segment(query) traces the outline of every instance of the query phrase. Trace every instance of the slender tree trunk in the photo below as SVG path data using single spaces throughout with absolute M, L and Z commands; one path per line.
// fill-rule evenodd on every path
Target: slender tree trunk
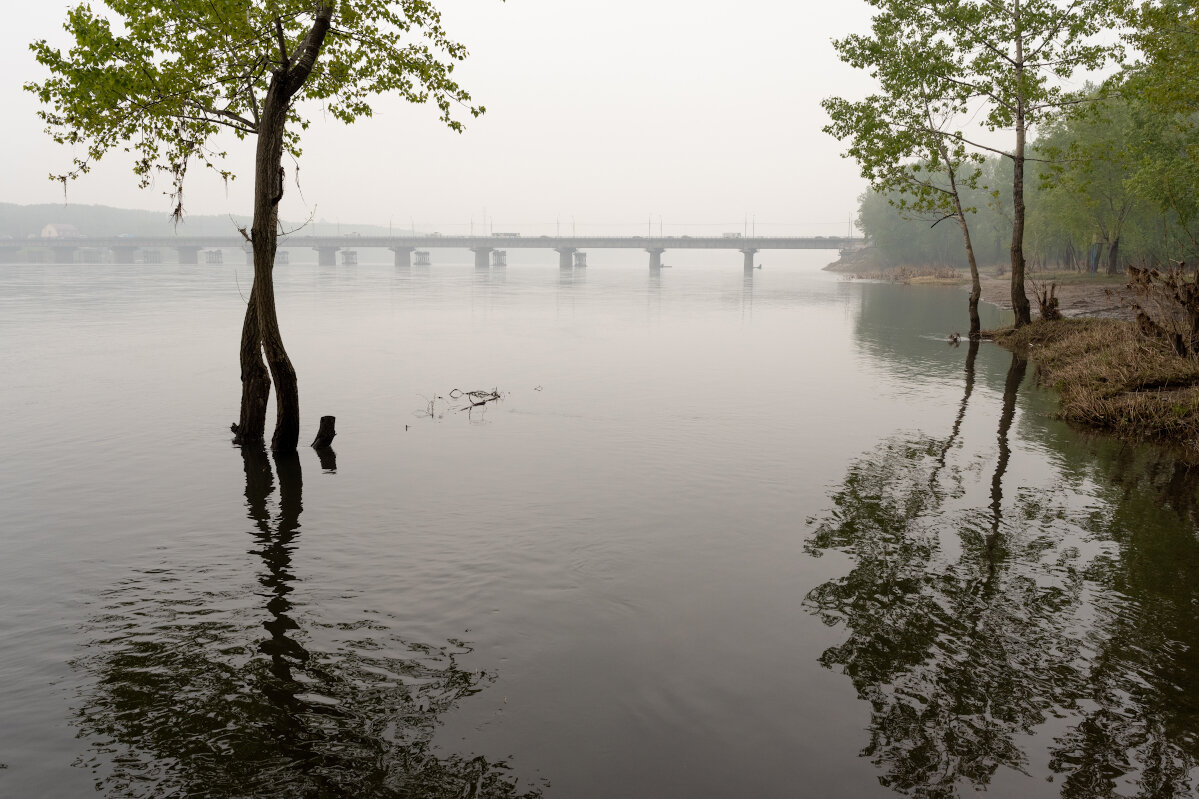
M 1024 195 L 1025 139 L 1024 121 L 1022 112 L 1018 114 L 1017 131 L 1017 145 L 1014 162 L 1014 171 L 1013 194 L 1014 200 L 1013 233 L 1010 251 L 1011 257 L 1011 297 L 1013 309 L 1015 313 L 1015 325 L 1019 327 L 1031 323 L 1031 313 L 1030 304 L 1025 291 L 1025 263 L 1023 247 L 1026 209 Z
M 1110 276 L 1120 274 L 1121 271 L 1119 263 L 1119 251 L 1120 239 L 1118 235 L 1109 245 L 1107 272 Z
M 967 220 L 962 207 L 955 176 L 952 169 L 946 169 L 948 176 L 956 213 L 962 231 L 971 277 L 971 290 L 968 303 L 970 323 L 969 340 L 976 341 L 981 337 L 981 325 L 978 310 L 978 306 L 981 296 L 981 285 L 978 267 Z
M 1017 141 L 1014 155 L 1013 202 L 1013 230 L 1011 246 L 1011 298 L 1017 327 L 1031 323 L 1031 309 L 1025 290 L 1025 263 L 1023 246 L 1026 213 L 1024 193 L 1024 178 L 1027 126 L 1023 84 L 1024 76 L 1024 52 L 1020 1 L 1016 0 L 1015 6 L 1017 99 L 1015 124 Z
M 971 276 L 971 290 L 968 300 L 968 306 L 970 322 L 969 339 L 975 341 L 981 337 L 981 325 L 978 308 L 981 296 L 981 284 L 979 272 L 967 224 L 964 218 L 960 219 L 967 253 Z
M 282 158 L 284 130 L 290 97 L 285 74 L 276 73 L 264 100 L 259 125 L 256 160 L 254 210 L 251 236 L 254 260 L 254 286 L 252 291 L 257 317 L 260 344 L 275 388 L 277 419 L 271 443 L 272 450 L 285 453 L 297 450 L 299 437 L 299 404 L 297 375 L 283 344 L 276 311 L 273 281 L 273 269 L 277 242 L 278 206 L 283 194 L 283 177 Z

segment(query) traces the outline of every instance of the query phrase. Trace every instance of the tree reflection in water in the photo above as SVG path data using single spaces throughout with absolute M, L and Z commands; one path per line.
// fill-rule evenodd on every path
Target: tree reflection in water
M 277 518 L 272 519 L 268 500 L 275 486 L 267 453 L 245 448 L 246 497 L 266 599 L 266 619 L 245 604 L 244 592 L 206 590 L 166 572 L 137 573 L 107 595 L 105 612 L 89 626 L 92 653 L 75 664 L 93 678 L 76 712 L 76 725 L 92 746 L 79 762 L 95 771 L 97 789 L 111 796 L 306 797 L 535 797 L 540 790 L 522 791 L 505 763 L 436 752 L 430 741 L 442 715 L 494 678 L 459 667 L 458 658 L 471 650 L 460 640 L 436 647 L 404 642 L 376 619 L 334 626 L 310 624 L 336 640 L 323 651 L 306 644 L 290 598 L 297 584 L 291 563 L 300 527 L 302 479 L 298 455 L 275 458 L 279 489 Z
M 855 563 L 849 574 L 812 589 L 804 603 L 828 624 L 845 626 L 848 639 L 820 655 L 821 664 L 844 671 L 872 711 L 864 753 L 881 769 L 880 782 L 901 792 L 922 797 L 954 796 L 962 789 L 987 787 L 1002 766 L 1029 774 L 1035 768 L 1025 747 L 1050 719 L 1061 730 L 1048 754 L 1050 772 L 1037 777 L 1060 775 L 1058 790 L 1066 797 L 1177 796 L 1189 794 L 1189 772 L 1199 766 L 1199 549 L 1188 514 L 1193 513 L 1196 481 L 1185 482 L 1174 468 L 1164 468 L 1170 479 L 1154 478 L 1163 469 L 1129 468 L 1177 494 L 1168 508 L 1158 495 L 1131 479 L 1099 510 L 1073 508 L 1063 493 L 1024 486 L 1004 503 L 1004 491 L 1017 389 L 1025 376 L 1025 362 L 1014 355 L 1005 382 L 987 504 L 964 485 L 972 464 L 947 464 L 973 384 L 973 353 L 968 357 L 965 395 L 949 438 L 895 439 L 855 464 L 832 498 L 832 510 L 816 521 L 807 549 L 816 556 L 832 548 L 849 554 Z M 1082 550 L 1101 553 L 1084 559 Z
M 1086 575 L 1111 594 L 1100 598 L 1101 608 L 1091 636 L 1096 650 L 1090 660 L 1083 718 L 1053 747 L 1051 767 L 1065 776 L 1062 795 L 1074 799 L 1123 796 L 1177 797 L 1194 795 L 1193 771 L 1199 766 L 1199 543 L 1195 518 L 1199 490 L 1199 469 L 1171 452 L 1140 452 L 1124 447 L 1114 455 L 1112 474 L 1121 501 L 1092 523 L 1109 532 L 1119 551 L 1094 559 Z

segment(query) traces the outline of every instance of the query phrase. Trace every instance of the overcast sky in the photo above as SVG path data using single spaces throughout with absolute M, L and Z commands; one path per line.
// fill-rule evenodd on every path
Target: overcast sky
M 869 79 L 838 62 L 829 39 L 866 28 L 870 10 L 861 0 L 743 0 L 737 3 L 690 0 L 441 0 L 446 29 L 472 51 L 455 75 L 489 111 L 457 135 L 438 123 L 436 108 L 409 106 L 390 98 L 377 100 L 375 117 L 349 126 L 321 117 L 305 135 L 300 177 L 303 198 L 291 184 L 282 211 L 289 220 L 314 215 L 329 222 L 362 222 L 452 233 L 486 229 L 539 233 L 632 233 L 647 230 L 694 234 L 741 230 L 747 218 L 759 234 L 843 235 L 864 186 L 853 163 L 840 157 L 841 145 L 820 130 L 827 120 L 818 102 L 830 94 L 864 95 Z M 3 88 L 6 119 L 0 133 L 6 163 L 0 200 L 21 203 L 63 202 L 62 190 L 46 176 L 69 165 L 71 153 L 53 144 L 42 130 L 34 97 L 19 87 L 42 76 L 26 45 L 38 37 L 62 42 L 61 23 L 71 2 L 41 0 L 11 7 L 0 35 L 0 67 L 9 78 Z M 140 191 L 126 161 L 114 155 L 69 188 L 69 201 L 168 211 L 165 185 Z M 252 148 L 242 144 L 230 152 L 230 167 L 247 177 L 229 186 L 196 172 L 185 199 L 190 213 L 245 213 L 250 207 Z

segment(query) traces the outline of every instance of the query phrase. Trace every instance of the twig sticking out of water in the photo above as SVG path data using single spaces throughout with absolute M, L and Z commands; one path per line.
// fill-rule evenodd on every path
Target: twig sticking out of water
M 436 401 L 445 399 L 444 397 L 436 395 L 431 399 L 422 395 L 417 395 L 426 401 L 426 407 L 413 412 L 413 415 L 419 418 L 433 418 L 437 419 L 442 417 L 436 412 Z
M 422 396 L 426 403 L 424 408 L 414 411 L 413 415 L 419 418 L 442 418 L 444 411 L 439 412 L 436 406 L 437 401 L 460 401 L 465 400 L 468 404 L 454 410 L 469 412 L 474 409 L 502 399 L 502 395 L 496 388 L 489 391 L 483 390 L 468 390 L 454 389 L 445 396 L 435 395 L 433 399 Z

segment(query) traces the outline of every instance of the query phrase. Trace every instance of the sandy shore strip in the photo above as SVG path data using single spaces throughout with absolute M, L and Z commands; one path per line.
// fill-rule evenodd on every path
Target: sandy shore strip
M 1130 320 L 1134 318 L 1130 305 L 1132 294 L 1124 284 L 1075 282 L 1057 284 L 1056 295 L 1062 315 L 1069 318 L 1080 317 L 1105 318 Z M 982 300 L 1007 310 L 1011 309 L 1011 284 L 1007 277 L 982 277 Z M 1027 282 L 1026 287 L 1034 318 L 1038 316 L 1032 282 Z

